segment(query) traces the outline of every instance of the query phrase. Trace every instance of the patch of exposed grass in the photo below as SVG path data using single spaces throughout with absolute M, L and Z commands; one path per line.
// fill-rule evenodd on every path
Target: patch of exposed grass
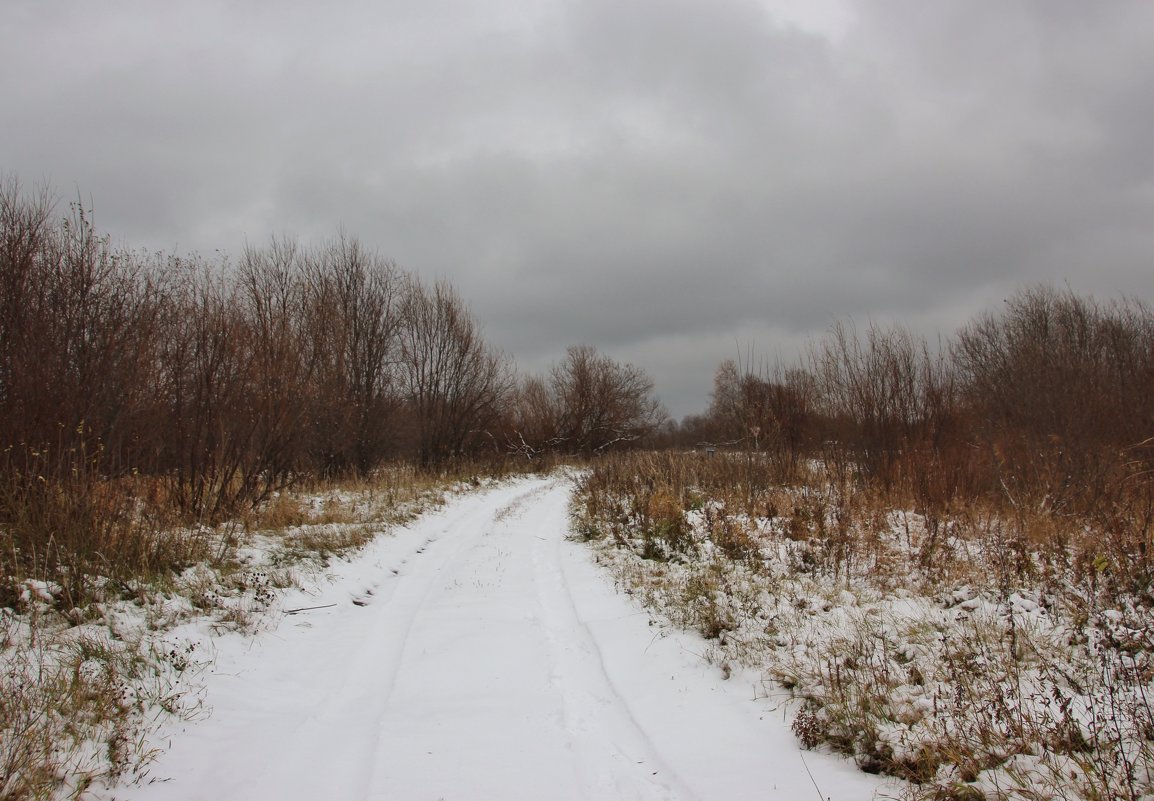
M 1095 518 L 954 498 L 951 508 L 912 512 L 897 494 L 808 467 L 793 476 L 775 475 L 768 462 L 760 479 L 752 456 L 639 455 L 604 460 L 579 479 L 573 507 L 575 533 L 591 542 L 625 588 L 675 624 L 698 631 L 710 642 L 705 656 L 724 668 L 739 663 L 763 671 L 768 695 L 787 689 L 796 707 L 794 729 L 804 746 L 835 749 L 852 757 L 862 769 L 906 778 L 909 798 L 1047 798 L 1139 801 L 1154 789 L 1154 627 L 1139 575 L 1109 555 L 1112 541 Z
M 106 485 L 94 480 L 47 490 L 34 484 L 0 497 L 9 519 L 25 526 L 0 561 L 4 571 L 0 617 L 0 799 L 16 801 L 81 797 L 87 788 L 143 778 L 154 755 L 147 735 L 167 716 L 193 717 L 202 711 L 196 676 L 207 658 L 187 642 L 170 642 L 166 634 L 180 624 L 203 619 L 222 629 L 252 633 L 268 623 L 281 591 L 335 559 L 346 557 L 392 528 L 442 504 L 447 493 L 471 490 L 490 481 L 466 465 L 453 473 L 431 475 L 402 465 L 356 481 L 320 483 L 283 491 L 243 518 L 214 526 L 186 525 L 154 509 L 145 494 L 146 482 L 122 481 Z M 36 542 L 49 542 L 49 554 Z
M 51 799 L 81 796 L 93 783 L 113 784 L 143 776 L 155 755 L 146 737 L 156 720 L 155 710 L 189 719 L 201 713 L 200 700 L 188 692 L 188 681 L 201 665 L 190 653 L 159 649 L 153 639 L 92 624 L 67 629 L 44 618 L 33 621 L 4 609 L 0 616 L 3 639 L 0 662 L 0 795 L 4 799 Z

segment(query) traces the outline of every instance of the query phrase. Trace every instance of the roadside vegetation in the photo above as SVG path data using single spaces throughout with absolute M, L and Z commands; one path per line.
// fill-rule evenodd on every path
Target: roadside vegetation
M 460 464 L 457 471 L 433 473 L 406 466 L 383 468 L 367 478 L 308 482 L 278 493 L 243 516 L 214 525 L 170 523 L 150 531 L 154 537 L 186 543 L 180 559 L 167 569 L 133 574 L 131 568 L 112 565 L 105 571 L 84 573 L 71 585 L 71 564 L 61 564 L 55 578 L 7 577 L 10 598 L 0 615 L 0 799 L 80 798 L 89 787 L 145 780 L 155 752 L 150 734 L 168 718 L 194 719 L 208 712 L 198 675 L 213 664 L 212 647 L 198 647 L 196 632 L 207 626 L 214 631 L 254 634 L 292 613 L 280 600 L 282 590 L 314 581 L 334 559 L 344 558 L 397 525 L 440 505 L 448 494 L 470 491 L 488 481 L 480 471 Z
M 437 502 L 449 489 L 466 489 L 508 472 L 547 469 L 558 455 L 607 450 L 639 441 L 665 418 L 644 372 L 579 346 L 545 378 L 520 377 L 510 358 L 487 343 L 463 299 L 445 282 L 429 284 L 373 253 L 345 232 L 314 246 L 282 237 L 233 257 L 148 253 L 118 246 L 97 230 L 91 211 L 77 204 L 61 211 L 48 189 L 27 189 L 14 177 L 0 176 L 0 799 L 80 797 L 91 783 L 138 779 L 149 760 L 146 732 L 162 715 L 196 715 L 202 708 L 191 679 L 202 659 L 166 642 L 165 633 L 197 616 L 229 629 L 250 630 L 266 621 L 281 587 Z
M 574 499 L 574 526 L 630 590 L 677 623 L 702 632 L 723 675 L 739 664 L 762 671 L 767 695 L 789 689 L 800 742 L 850 754 L 863 769 L 904 777 L 913 798 L 1138 799 L 1154 795 L 1154 713 L 1150 704 L 1154 634 L 1154 314 L 1136 301 L 1106 304 L 1043 287 L 1022 292 L 936 348 L 897 328 L 837 326 L 797 366 L 771 370 L 726 361 L 717 369 L 711 409 L 679 423 L 669 422 L 644 371 L 577 344 L 544 375 L 519 375 L 509 357 L 490 346 L 462 298 L 446 283 L 427 284 L 342 233 L 318 245 L 280 238 L 231 258 L 147 253 L 113 245 L 81 205 L 61 212 L 49 193 L 0 177 L 0 800 L 80 797 L 91 784 L 140 779 L 150 760 L 147 732 L 163 717 L 204 714 L 195 676 L 208 659 L 165 635 L 195 618 L 227 630 L 253 631 L 276 614 L 278 591 L 444 498 L 510 472 L 542 471 L 575 458 L 587 464 Z
M 717 373 L 712 410 L 685 426 L 704 441 L 697 452 L 629 453 L 599 460 L 579 483 L 573 510 L 577 534 L 595 543 L 624 586 L 679 625 L 694 628 L 713 643 L 710 655 L 726 675 L 738 664 L 763 671 L 767 695 L 790 691 L 795 732 L 803 745 L 843 751 L 864 769 L 909 779 L 909 797 L 920 799 L 1143 799 L 1154 793 L 1154 628 L 1151 553 L 1154 510 L 1154 315 L 1138 303 L 1098 304 L 1065 292 L 1036 288 L 1013 297 L 1001 312 L 973 321 L 937 353 L 901 329 L 870 328 L 863 336 L 841 325 L 813 347 L 806 364 L 769 378 L 724 363 Z

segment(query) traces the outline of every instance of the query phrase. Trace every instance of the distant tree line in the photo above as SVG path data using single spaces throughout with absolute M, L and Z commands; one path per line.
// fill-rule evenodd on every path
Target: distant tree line
M 647 375 L 584 346 L 575 348 L 545 377 L 519 377 L 510 358 L 489 344 L 464 301 L 447 282 L 425 283 L 343 233 L 308 247 L 286 237 L 246 249 L 237 260 L 151 254 L 118 247 L 94 228 L 90 212 L 76 204 L 61 217 L 48 190 L 26 191 L 14 177 L 0 179 L 0 450 L 7 491 L 0 489 L 0 517 L 13 521 L 34 485 L 62 486 L 79 474 L 103 482 L 129 476 L 153 478 L 168 501 L 190 519 L 215 520 L 253 505 L 301 477 L 366 474 L 391 461 L 406 460 L 431 468 L 467 458 L 537 458 L 549 453 L 591 453 L 637 444 L 665 419 Z
M 555 453 L 591 456 L 627 447 L 709 447 L 750 453 L 788 479 L 816 458 L 842 475 L 905 491 L 923 509 L 979 494 L 1105 516 L 1154 498 L 1154 313 L 1138 300 L 1100 302 L 1048 287 L 1028 288 L 934 346 L 901 327 L 835 325 L 794 367 L 766 369 L 724 361 L 716 372 L 710 409 L 677 423 L 669 422 L 646 372 L 579 345 L 543 375 L 519 375 L 510 357 L 490 345 L 462 297 L 446 282 L 425 283 L 343 233 L 309 246 L 284 237 L 246 249 L 236 260 L 152 254 L 114 246 L 79 205 L 60 215 L 48 190 L 26 191 L 10 176 L 0 180 L 0 527 L 17 532 L 31 507 L 102 503 L 90 487 L 131 479 L 189 520 L 218 520 L 259 504 L 279 489 L 305 477 L 363 476 L 392 461 L 413 462 L 430 469 L 477 458 L 532 462 Z
M 1043 503 L 1054 510 L 1107 512 L 1120 493 L 1144 493 L 1154 505 L 1150 489 L 1154 471 L 1154 316 L 1149 306 L 1129 298 L 1106 303 L 1042 285 L 1021 291 L 1006 300 L 1000 312 L 978 315 L 950 339 L 932 346 L 903 327 L 872 325 L 862 333 L 849 324 L 836 324 L 793 368 L 755 369 L 727 360 L 716 370 L 710 409 L 665 430 L 667 441 L 685 447 L 707 446 L 757 452 L 787 473 L 813 457 L 856 478 L 907 489 L 927 506 L 982 494 L 1000 495 L 1016 503 Z M 1154 515 L 1148 514 L 1147 529 L 1154 536 Z

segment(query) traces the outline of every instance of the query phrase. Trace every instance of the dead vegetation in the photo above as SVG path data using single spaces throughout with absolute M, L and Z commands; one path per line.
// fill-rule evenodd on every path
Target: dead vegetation
M 25 192 L 13 178 L 0 181 L 0 608 L 4 611 L 1 798 L 49 798 L 126 770 L 142 702 L 119 703 L 116 688 L 189 667 L 187 655 L 151 652 L 144 637 L 75 639 L 117 604 L 139 605 L 156 631 L 196 610 L 226 627 L 250 628 L 301 562 L 320 564 L 432 503 L 443 486 L 513 469 L 548 469 L 552 453 L 581 452 L 595 460 L 578 491 L 574 526 L 582 536 L 614 546 L 607 556 L 648 601 L 716 642 L 719 658 L 759 664 L 800 698 L 798 736 L 852 753 L 865 768 L 910 777 L 922 798 L 1067 797 L 1134 801 L 1151 790 L 1150 625 L 1154 588 L 1154 315 L 1138 302 L 1106 304 L 1045 288 L 1022 292 L 936 348 L 899 329 L 836 327 L 797 368 L 768 372 L 721 365 L 709 413 L 668 430 L 669 439 L 715 447 L 714 458 L 673 452 L 616 457 L 613 450 L 651 437 L 664 416 L 645 373 L 579 346 L 545 379 L 514 380 L 507 358 L 489 348 L 458 294 L 411 278 L 346 235 L 310 249 L 284 239 L 247 250 L 236 266 L 115 249 L 80 205 L 59 220 L 48 192 Z M 274 563 L 255 563 L 246 547 L 258 538 L 273 542 Z M 180 708 L 160 689 L 149 703 Z
M 579 483 L 574 526 L 584 537 L 601 542 L 603 558 L 631 591 L 679 625 L 695 629 L 714 643 L 710 656 L 720 665 L 738 663 L 764 670 L 768 693 L 783 685 L 800 701 L 794 728 L 806 747 L 826 746 L 852 755 L 863 769 L 910 779 L 912 798 L 1083 798 L 1138 799 L 1150 791 L 1154 756 L 1150 601 L 1115 571 L 1118 561 L 1102 554 L 1110 540 L 1085 521 L 1008 515 L 1006 509 L 963 503 L 934 524 L 888 495 L 837 483 L 817 467 L 806 468 L 806 483 L 772 485 L 754 478 L 771 471 L 744 457 L 655 454 L 604 459 Z
M 863 336 L 841 325 L 812 350 L 808 366 L 769 379 L 739 372 L 730 364 L 720 369 L 710 416 L 689 423 L 698 437 L 707 433 L 717 452 L 635 454 L 602 459 L 580 480 L 574 506 L 575 531 L 602 544 L 602 557 L 644 601 L 711 640 L 717 664 L 743 663 L 763 670 L 769 694 L 784 686 L 796 701 L 795 731 L 805 747 L 826 747 L 850 754 L 863 769 L 908 778 L 911 799 L 1142 799 L 1154 791 L 1152 524 L 1154 520 L 1154 409 L 1154 314 L 1131 302 L 1103 306 L 1069 294 L 1038 288 L 1013 297 L 1001 315 L 981 317 L 936 352 L 899 329 L 872 328 Z
M 74 203 L 61 215 L 48 189 L 26 190 L 15 177 L 0 176 L 0 608 L 27 636 L 8 638 L 1 654 L 0 748 L 5 750 L 0 798 L 45 798 L 82 792 L 75 776 L 120 773 L 119 745 L 88 768 L 77 767 L 61 743 L 105 737 L 97 728 L 74 726 L 66 738 L 55 722 L 78 697 L 91 699 L 78 721 L 105 704 L 108 724 L 140 720 L 141 708 L 123 709 L 76 677 L 76 660 L 69 649 L 35 647 L 89 626 L 109 626 L 109 610 L 128 603 L 142 609 L 154 632 L 190 614 L 208 615 L 221 627 L 250 629 L 293 574 L 360 546 L 387 528 L 438 502 L 444 489 L 508 471 L 548 467 L 543 448 L 522 451 L 514 443 L 512 362 L 489 345 L 463 300 L 448 284 L 426 285 L 342 232 L 320 245 L 304 246 L 287 237 L 249 248 L 237 259 L 153 254 L 116 246 L 96 229 L 91 209 Z M 135 681 L 164 668 L 147 654 L 106 670 Z M 254 560 L 255 550 L 273 557 L 270 564 Z
M 215 629 L 251 632 L 269 623 L 282 589 L 294 585 L 301 575 L 360 548 L 384 532 L 443 502 L 446 492 L 468 490 L 479 483 L 475 469 L 433 475 L 404 465 L 350 482 L 322 481 L 277 494 L 244 517 L 212 525 L 162 527 L 137 500 L 124 508 L 93 502 L 80 510 L 70 505 L 50 521 L 55 530 L 85 537 L 104 530 L 125 538 L 142 531 L 158 546 L 152 561 L 136 565 L 75 560 L 58 555 L 49 571 L 45 562 L 21 562 L 21 566 L 39 565 L 39 573 L 4 583 L 5 608 L 0 609 L 0 798 L 16 800 L 81 797 L 89 787 L 145 779 L 153 755 L 147 735 L 168 716 L 194 717 L 204 712 L 196 677 L 212 659 L 189 643 L 168 643 L 166 632 L 192 620 L 209 620 Z M 92 492 L 108 491 L 96 483 Z

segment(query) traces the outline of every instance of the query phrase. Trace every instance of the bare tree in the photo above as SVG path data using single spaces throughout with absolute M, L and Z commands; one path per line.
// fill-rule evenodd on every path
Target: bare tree
M 457 293 L 444 281 L 429 287 L 413 277 L 405 288 L 399 334 L 402 374 L 406 398 L 415 420 L 418 460 L 427 465 L 443 462 L 477 449 L 499 423 L 506 398 L 513 385 L 513 375 L 507 358 L 485 343 L 478 327 Z
M 810 355 L 822 412 L 834 425 L 833 433 L 844 448 L 852 450 L 856 467 L 871 473 L 885 472 L 903 450 L 914 444 L 934 439 L 937 429 L 948 420 L 952 406 L 952 377 L 943 355 L 933 356 L 924 340 L 917 339 L 905 329 L 897 326 L 887 330 L 872 324 L 863 340 L 852 327 L 838 323 Z
M 748 449 L 767 452 L 783 470 L 791 470 L 798 464 L 811 433 L 811 409 L 814 393 L 813 381 L 809 373 L 799 369 L 787 370 L 779 369 L 768 377 L 747 371 L 742 374 L 733 360 L 725 360 L 715 373 L 712 400 L 708 415 L 715 443 L 729 446 L 741 444 Z
M 1072 493 L 1074 487 L 1106 482 L 1120 451 L 1147 441 L 1154 429 L 1154 412 L 1149 401 L 1154 390 L 1154 313 L 1142 304 L 1128 300 L 1103 306 L 1090 299 L 1040 286 L 1010 297 L 1000 315 L 985 314 L 960 331 L 954 350 L 965 402 L 974 423 L 975 434 L 990 446 L 997 461 L 1006 467 L 1001 480 L 1046 484 L 1054 503 Z M 1149 448 L 1138 448 L 1132 453 L 1140 459 L 1153 461 Z
M 314 460 L 323 473 L 332 474 L 352 469 L 364 474 L 381 462 L 395 442 L 399 413 L 399 303 L 400 271 L 392 264 L 364 248 L 358 240 L 342 233 L 308 257 L 309 327 L 318 359 L 310 420 L 311 426 L 310 449 Z
M 720 364 L 715 372 L 708 417 L 714 424 L 715 435 L 731 444 L 742 441 L 749 436 L 749 429 L 753 422 L 749 420 L 743 401 L 742 378 L 735 361 L 729 358 Z
M 538 376 L 529 376 L 522 379 L 510 403 L 508 430 L 505 437 L 507 449 L 530 458 L 546 451 L 554 450 L 560 443 L 559 425 L 560 415 L 557 401 L 548 383 Z
M 306 253 L 293 239 L 275 238 L 265 248 L 247 247 L 237 272 L 237 299 L 245 326 L 245 346 L 249 349 L 248 372 L 250 387 L 252 427 L 252 461 L 271 488 L 286 482 L 303 463 L 305 430 L 308 411 L 308 395 L 315 376 L 318 359 L 316 338 L 308 325 L 308 300 L 305 281 Z
M 655 430 L 668 416 L 653 394 L 653 382 L 643 370 L 632 365 L 618 363 L 588 346 L 573 346 L 568 349 L 565 360 L 554 367 L 551 373 L 551 385 L 556 401 L 559 416 L 558 435 L 570 450 L 587 453 L 599 452 L 614 446 L 634 442 Z
M 238 417 L 234 411 L 246 403 L 245 357 L 242 350 L 243 323 L 222 275 L 199 263 L 175 261 L 170 265 L 179 276 L 178 292 L 164 334 L 157 378 L 157 392 L 165 408 L 163 449 L 157 469 L 172 480 L 174 499 L 181 510 L 189 516 L 210 518 L 235 510 L 234 479 L 244 466 L 245 435 L 237 429 Z
M 161 287 L 148 273 L 142 259 L 131 253 L 112 249 L 107 237 L 96 233 L 90 213 L 76 203 L 62 222 L 51 224 L 52 203 L 44 190 L 26 201 L 13 178 L 0 187 L 0 285 L 4 289 L 0 309 L 0 419 L 9 444 L 40 448 L 49 446 L 62 457 L 81 444 L 102 450 L 102 469 L 109 473 L 126 469 L 137 434 L 138 420 L 146 405 L 160 310 Z

